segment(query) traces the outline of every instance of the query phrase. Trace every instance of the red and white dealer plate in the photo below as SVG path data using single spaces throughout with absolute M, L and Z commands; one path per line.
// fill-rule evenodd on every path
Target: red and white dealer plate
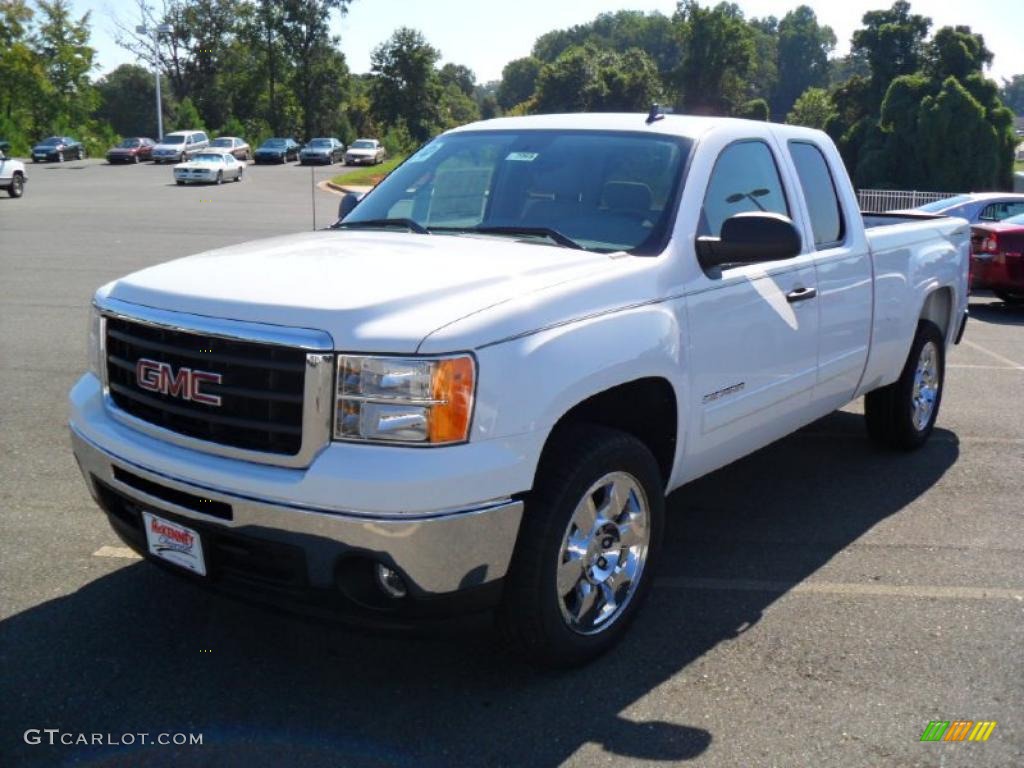
M 142 511 L 149 552 L 154 555 L 200 575 L 206 576 L 206 569 L 201 540 L 197 531 L 159 517 L 147 511 Z

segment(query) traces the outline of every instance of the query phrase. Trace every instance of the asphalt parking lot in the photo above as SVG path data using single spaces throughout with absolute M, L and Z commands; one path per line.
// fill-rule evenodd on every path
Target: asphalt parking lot
M 29 183 L 21 201 L 0 197 L 0 664 L 0 765 L 405 766 L 513 766 L 679 764 L 707 766 L 1020 766 L 1024 761 L 1024 314 L 988 297 L 974 297 L 965 342 L 951 354 L 938 429 L 925 449 L 910 455 L 881 452 L 866 441 L 858 403 L 672 495 L 665 554 L 652 597 L 626 641 L 609 656 L 580 671 L 538 673 L 505 655 L 482 627 L 407 635 L 363 633 L 270 612 L 207 593 L 135 559 L 102 555 L 122 546 L 86 493 L 68 446 L 65 394 L 84 368 L 87 306 L 95 287 L 132 270 L 207 248 L 303 229 L 329 224 L 341 198 L 311 187 L 341 168 L 249 167 L 245 182 L 214 187 L 176 187 L 169 166 L 106 166 L 101 160 L 28 167 Z M 202 733 L 202 747 L 26 745 L 24 731 L 49 727 L 76 734 Z M 997 720 L 986 743 L 919 743 L 929 720 Z

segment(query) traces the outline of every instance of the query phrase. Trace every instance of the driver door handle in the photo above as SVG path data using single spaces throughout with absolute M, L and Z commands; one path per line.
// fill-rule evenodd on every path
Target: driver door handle
M 816 288 L 799 287 L 787 293 L 786 298 L 789 303 L 794 303 L 811 299 L 815 297 L 817 293 Z

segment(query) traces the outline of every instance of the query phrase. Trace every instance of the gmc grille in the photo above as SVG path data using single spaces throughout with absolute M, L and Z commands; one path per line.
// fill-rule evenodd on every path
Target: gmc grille
M 109 317 L 106 321 L 106 359 L 109 394 L 114 404 L 124 412 L 163 428 L 194 438 L 247 450 L 288 455 L 298 454 L 302 443 L 303 401 L 307 355 L 303 350 L 269 344 L 223 338 Z M 141 358 L 169 364 L 175 372 L 184 367 L 221 374 L 221 384 L 203 383 L 203 393 L 221 397 L 220 407 L 143 389 L 136 382 L 136 363 Z

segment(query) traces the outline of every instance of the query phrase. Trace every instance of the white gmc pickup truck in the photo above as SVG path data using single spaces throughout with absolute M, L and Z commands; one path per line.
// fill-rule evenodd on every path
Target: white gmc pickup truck
M 196 580 L 279 603 L 385 623 L 493 608 L 499 625 L 530 658 L 552 665 L 582 664 L 621 638 L 655 577 L 667 493 L 865 395 L 867 434 L 893 449 L 916 449 L 932 432 L 943 391 L 945 355 L 966 321 L 969 232 L 965 221 L 947 217 L 863 216 L 836 149 L 821 131 L 758 122 L 652 114 L 555 115 L 491 120 L 447 132 L 424 146 L 360 201 L 344 198 L 341 219 L 330 229 L 230 247 L 148 268 L 103 287 L 95 295 L 88 370 L 70 392 L 72 446 L 90 490 L 123 540 L 156 563 Z

